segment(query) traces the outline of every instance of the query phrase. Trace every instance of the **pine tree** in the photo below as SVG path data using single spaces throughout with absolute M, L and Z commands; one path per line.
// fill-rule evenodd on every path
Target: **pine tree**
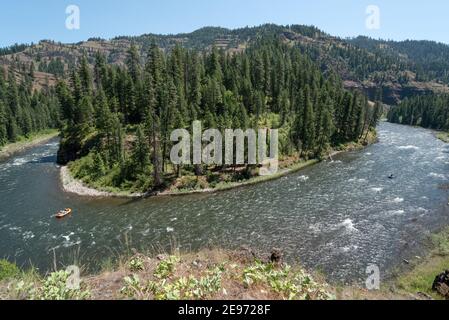
M 162 153 L 160 145 L 161 135 L 161 129 L 160 116 L 163 87 L 163 74 L 164 62 L 160 49 L 153 43 L 150 48 L 150 52 L 148 56 L 148 60 L 145 67 L 145 84 L 147 91 L 145 95 L 147 107 L 146 118 L 146 125 L 147 137 L 152 148 L 153 179 L 155 187 L 159 187 L 163 184 L 162 171 Z
M 113 150 L 112 155 L 114 162 L 119 164 L 122 169 L 123 167 L 125 162 L 124 143 L 124 135 L 122 126 L 121 121 L 118 115 L 114 114 L 112 118 L 113 147 L 112 150 Z
M 71 79 L 72 95 L 74 100 L 74 104 L 78 104 L 81 100 L 84 95 L 82 85 L 81 80 L 78 73 L 76 70 L 72 70 Z
M 105 163 L 103 159 L 103 157 L 101 153 L 97 151 L 96 150 L 93 154 L 93 165 L 94 163 L 93 171 L 95 175 L 97 178 L 102 177 L 106 174 L 106 168 Z
M 321 154 L 329 149 L 334 131 L 334 125 L 332 117 L 332 105 L 330 99 L 331 98 L 327 98 L 323 106 L 321 119 L 320 124 L 319 148 L 319 154 Z
M 133 165 L 135 165 L 138 169 L 140 173 L 144 173 L 146 169 L 149 164 L 149 160 L 150 150 L 148 146 L 147 141 L 145 137 L 143 127 L 139 125 L 136 132 L 136 140 L 133 151 L 132 159 Z
M 137 48 L 133 43 L 128 51 L 128 56 L 126 62 L 126 64 L 128 68 L 129 73 L 134 84 L 140 79 L 141 72 L 140 61 L 140 55 Z
M 0 100 L 0 147 L 4 145 L 8 142 L 7 122 L 6 113 L 6 109 L 4 104 L 2 100 Z
M 26 108 L 22 110 L 22 114 L 21 121 L 22 119 L 21 127 L 21 131 L 25 137 L 29 137 L 32 132 L 33 132 L 33 128 L 31 116 L 30 111 Z
M 20 84 L 5 84 L 0 75 L 0 101 L 4 100 L 6 119 L 11 118 L 6 127 L 8 137 L 26 132 L 58 123 L 58 114 L 52 105 L 60 106 L 63 130 L 61 148 L 70 154 L 65 158 L 74 160 L 90 148 L 100 155 L 105 167 L 113 169 L 114 183 L 117 187 L 134 183 L 140 187 L 146 176 L 152 183 L 151 187 L 158 188 L 163 186 L 165 181 L 187 171 L 200 175 L 210 174 L 211 168 L 196 166 L 177 167 L 172 172 L 167 164 L 172 143 L 169 139 L 171 130 L 181 128 L 190 129 L 192 120 L 202 120 L 203 129 L 250 128 L 268 127 L 280 129 L 282 154 L 290 156 L 310 156 L 326 154 L 335 145 L 359 139 L 377 124 L 382 108 L 371 108 L 361 94 L 344 90 L 341 79 L 331 72 L 323 74 L 320 69 L 307 55 L 312 53 L 269 37 L 262 37 L 249 45 L 245 51 L 231 54 L 216 48 L 201 54 L 177 45 L 165 53 L 153 42 L 150 46 L 143 66 L 137 46 L 133 44 L 129 50 L 125 65 L 108 65 L 104 56 L 96 55 L 93 78 L 87 58 L 83 56 L 78 66 L 72 70 L 69 83 L 60 82 L 56 87 L 57 104 L 50 91 L 43 94 L 44 98 L 33 96 L 29 80 Z M 425 112 L 420 101 L 394 112 L 394 117 L 412 123 L 420 120 L 427 125 L 449 126 L 449 121 L 442 121 L 449 116 L 449 108 L 443 107 L 448 100 L 436 101 L 435 107 Z M 125 141 L 134 141 L 133 148 L 125 148 Z M 26 124 L 27 113 L 32 117 L 31 127 Z M 361 74 L 367 71 L 360 68 Z
M 217 48 L 213 47 L 212 51 L 208 58 L 207 69 L 208 75 L 217 82 L 221 83 L 223 80 L 223 76 L 222 69 L 220 61 L 220 55 Z
M 78 72 L 81 85 L 81 88 L 83 96 L 87 97 L 91 97 L 92 95 L 92 77 L 91 72 L 86 56 L 83 56 L 81 59 L 79 68 Z
M 106 60 L 103 54 L 97 53 L 95 57 L 94 76 L 95 83 L 98 89 L 100 87 L 105 90 L 107 90 L 108 74 L 108 69 L 106 65 Z
M 302 121 L 303 121 L 302 133 L 303 149 L 306 151 L 312 151 L 314 147 L 315 139 L 315 124 L 314 111 L 312 103 L 309 96 L 305 96 L 305 106 L 303 112 L 303 117 Z
M 290 112 L 290 101 L 288 93 L 286 90 L 282 90 L 278 99 L 279 103 L 279 107 L 278 107 L 281 117 L 281 126 L 282 126 L 286 123 L 288 116 Z
M 30 64 L 29 75 L 32 80 L 34 80 L 35 76 L 35 72 L 34 74 L 35 69 L 35 65 L 33 61 Z
M 72 125 L 75 121 L 74 115 L 75 107 L 75 102 L 71 93 L 65 82 L 61 81 L 57 83 L 56 90 L 56 91 L 58 98 L 63 119 L 67 121 L 69 125 Z

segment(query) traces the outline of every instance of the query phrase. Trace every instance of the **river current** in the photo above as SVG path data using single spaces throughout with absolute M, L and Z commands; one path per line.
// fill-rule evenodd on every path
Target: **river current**
M 380 142 L 360 151 L 346 153 L 291 175 L 269 182 L 214 194 L 153 198 L 142 200 L 110 199 L 91 199 L 65 193 L 61 190 L 58 167 L 55 162 L 58 142 L 54 141 L 34 148 L 0 163 L 0 258 L 6 258 L 23 266 L 34 265 L 44 272 L 52 267 L 55 261 L 60 266 L 78 263 L 93 271 L 108 259 L 113 259 L 131 248 L 155 252 L 177 248 L 188 251 L 209 247 L 238 248 L 244 245 L 267 253 L 274 247 L 282 249 L 290 262 L 299 262 L 307 268 L 321 271 L 332 281 L 356 283 L 364 283 L 366 267 L 371 264 L 378 265 L 384 278 L 405 260 L 424 253 L 424 244 L 429 234 L 449 224 L 448 193 L 444 188 L 449 182 L 449 146 L 440 141 L 428 130 L 385 123 L 381 123 L 378 129 Z M 70 218 L 58 221 L 53 217 L 57 211 L 68 206 L 75 211 Z M 395 179 L 387 178 L 394 173 Z

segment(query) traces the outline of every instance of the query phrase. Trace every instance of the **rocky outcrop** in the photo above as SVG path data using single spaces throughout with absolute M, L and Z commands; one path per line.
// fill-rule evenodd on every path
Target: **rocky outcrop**
M 283 261 L 283 254 L 281 250 L 277 248 L 273 248 L 271 253 L 270 260 L 271 263 L 277 264 L 281 264 Z
M 437 276 L 433 284 L 433 285 L 432 289 L 437 292 L 444 297 L 449 300 L 449 270 L 446 270 L 446 271 Z

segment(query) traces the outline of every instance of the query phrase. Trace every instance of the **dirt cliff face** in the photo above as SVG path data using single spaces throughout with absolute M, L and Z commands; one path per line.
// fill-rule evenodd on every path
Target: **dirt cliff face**
M 344 81 L 345 88 L 349 90 L 358 90 L 366 94 L 369 99 L 373 101 L 375 100 L 379 90 L 381 90 L 383 102 L 388 105 L 397 105 L 398 103 L 406 98 L 418 95 L 426 95 L 434 92 L 449 93 L 447 86 L 433 82 L 417 82 L 413 81 L 403 85 L 398 83 L 377 84 L 372 82 L 366 82 L 362 83 L 354 81 Z
M 422 88 L 415 86 L 410 86 L 392 85 L 390 86 L 383 86 L 382 91 L 383 103 L 390 105 L 395 105 L 405 98 L 417 95 L 427 94 L 432 92 L 432 90 L 426 88 Z M 363 87 L 364 92 L 366 93 L 370 100 L 375 100 L 376 94 L 378 87 L 375 85 L 371 86 Z

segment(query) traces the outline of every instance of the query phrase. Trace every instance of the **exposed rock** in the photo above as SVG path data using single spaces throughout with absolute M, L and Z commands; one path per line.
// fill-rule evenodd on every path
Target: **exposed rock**
M 200 269 L 204 266 L 203 265 L 200 260 L 194 260 L 192 263 L 193 266 L 199 269 Z
M 159 261 L 163 261 L 167 259 L 168 257 L 168 255 L 164 254 L 160 254 L 158 255 L 157 255 L 156 259 Z
M 436 277 L 432 287 L 432 289 L 447 299 L 449 299 L 449 270 L 446 270 L 446 271 L 442 273 Z
M 279 249 L 274 248 L 272 251 L 270 258 L 270 261 L 273 263 L 277 264 L 281 264 L 283 259 L 283 254 L 281 250 Z

